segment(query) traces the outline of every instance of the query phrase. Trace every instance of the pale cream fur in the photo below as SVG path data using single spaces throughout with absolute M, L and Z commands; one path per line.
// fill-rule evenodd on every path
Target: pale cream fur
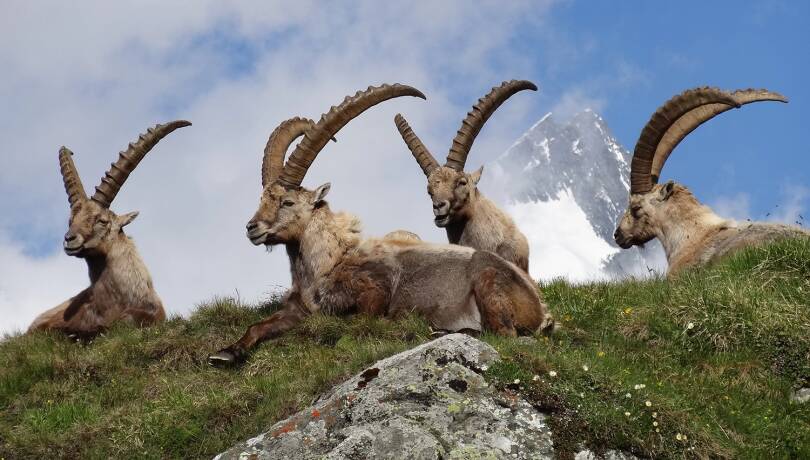
M 789 237 L 810 236 L 810 232 L 795 226 L 757 222 L 738 222 L 720 217 L 707 206 L 700 203 L 686 187 L 672 182 L 656 185 L 647 193 L 631 195 L 629 205 L 614 235 L 617 243 L 624 248 L 643 244 L 656 237 L 661 242 L 668 261 L 668 275 L 674 275 L 688 267 L 710 264 L 739 249 Z

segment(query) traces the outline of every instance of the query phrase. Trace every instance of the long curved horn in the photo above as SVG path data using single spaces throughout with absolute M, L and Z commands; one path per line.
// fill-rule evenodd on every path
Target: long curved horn
M 672 98 L 656 110 L 642 130 L 639 138 L 635 146 L 633 158 L 631 164 L 631 176 L 630 193 L 645 193 L 652 189 L 653 183 L 651 175 L 651 169 L 654 155 L 659 144 L 669 128 L 685 115 L 697 108 L 705 105 L 718 103 L 738 108 L 739 104 L 730 94 L 716 88 L 703 87 L 688 90 Z
M 262 166 L 262 186 L 264 187 L 278 178 L 282 171 L 284 166 L 284 160 L 286 152 L 291 144 L 300 136 L 315 125 L 315 121 L 304 118 L 296 117 L 284 121 L 273 131 L 269 138 L 265 148 Z
M 303 139 L 299 142 L 286 163 L 279 179 L 286 187 L 299 187 L 309 167 L 325 144 L 344 126 L 351 120 L 369 108 L 386 100 L 397 97 L 406 96 L 412 96 L 426 99 L 423 93 L 416 89 L 406 85 L 397 84 L 389 85 L 385 84 L 377 87 L 370 86 L 364 91 L 359 91 L 352 97 L 347 96 L 341 104 L 332 108 L 309 130 L 304 135 Z
M 652 183 L 657 183 L 663 166 L 674 149 L 686 136 L 702 124 L 716 116 L 735 107 L 726 104 L 718 103 L 704 105 L 694 109 L 676 121 L 666 132 L 656 149 L 653 159 L 651 170 Z M 781 94 L 764 89 L 747 89 L 734 91 L 731 95 L 740 105 L 763 101 L 775 101 L 787 103 L 788 99 Z
M 476 137 L 488 119 L 495 111 L 501 105 L 511 96 L 522 90 L 537 90 L 537 86 L 532 82 L 524 80 L 511 80 L 493 88 L 488 94 L 478 100 L 462 122 L 461 126 L 452 142 L 445 166 L 449 167 L 458 171 L 463 171 L 468 154 Z
M 105 174 L 91 199 L 108 209 L 127 178 L 150 150 L 163 138 L 178 128 L 190 126 L 191 122 L 180 120 L 164 124 L 158 124 L 153 128 L 149 128 L 145 134 L 141 134 L 135 143 L 130 143 L 127 150 L 120 152 L 118 159 Z
M 63 178 L 64 185 L 68 198 L 70 207 L 73 208 L 78 202 L 86 200 L 87 196 L 79 175 L 72 158 L 73 152 L 63 146 L 59 150 L 60 171 Z
M 427 176 L 436 168 L 440 166 L 433 156 L 414 132 L 401 114 L 395 115 L 395 123 L 400 134 L 409 149 L 426 176 Z

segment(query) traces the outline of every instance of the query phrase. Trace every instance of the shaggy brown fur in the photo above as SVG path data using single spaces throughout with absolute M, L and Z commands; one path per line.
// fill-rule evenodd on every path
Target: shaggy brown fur
M 213 364 L 230 363 L 242 360 L 257 343 L 282 334 L 306 316 L 319 311 L 335 314 L 362 313 L 391 317 L 413 312 L 423 315 L 434 328 L 449 331 L 486 329 L 501 334 L 533 333 L 553 323 L 533 283 L 526 274 L 513 264 L 492 253 L 459 246 L 430 244 L 410 239 L 361 239 L 359 221 L 351 215 L 332 212 L 324 199 L 329 189 L 328 183 L 313 191 L 287 188 L 273 182 L 265 188 L 258 211 L 248 224 L 248 236 L 255 245 L 285 245 L 291 262 L 292 288 L 285 298 L 282 310 L 265 320 L 250 327 L 243 337 L 232 345 L 211 356 Z

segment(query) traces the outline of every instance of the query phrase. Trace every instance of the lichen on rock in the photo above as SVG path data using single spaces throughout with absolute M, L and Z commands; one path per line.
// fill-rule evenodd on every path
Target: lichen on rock
M 450 334 L 378 362 L 335 388 L 313 406 L 277 423 L 267 432 L 240 444 L 219 455 L 217 459 L 329 459 L 334 460 L 375 458 L 406 459 L 472 458 L 491 459 L 524 459 L 551 458 L 553 454 L 551 435 L 544 416 L 522 398 L 510 398 L 508 404 L 482 376 L 482 370 L 499 359 L 498 353 L 490 346 L 474 338 L 461 334 Z

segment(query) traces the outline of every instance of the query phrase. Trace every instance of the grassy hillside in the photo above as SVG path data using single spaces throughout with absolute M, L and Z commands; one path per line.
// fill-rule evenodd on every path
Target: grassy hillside
M 551 411 L 557 449 L 570 453 L 582 442 L 596 449 L 617 448 L 655 457 L 736 457 L 810 458 L 810 404 L 798 405 L 788 401 L 792 389 L 810 385 L 810 240 L 804 239 L 748 251 L 713 269 L 692 271 L 673 281 L 657 280 L 572 286 L 559 281 L 541 287 L 562 328 L 551 338 L 535 340 L 483 337 L 503 354 L 504 362 L 487 370 L 489 378 L 506 391 L 518 391 L 544 410 Z M 360 316 L 343 319 L 316 315 L 286 337 L 263 344 L 246 365 L 236 370 L 217 370 L 206 365 L 206 355 L 238 337 L 247 325 L 278 307 L 274 300 L 260 306 L 241 306 L 231 299 L 217 299 L 202 306 L 188 319 L 175 318 L 158 327 L 142 330 L 120 327 L 89 344 L 73 343 L 61 337 L 44 334 L 8 337 L 0 343 L 0 458 L 41 457 L 208 457 L 271 426 L 274 422 L 311 403 L 316 395 L 375 361 L 428 339 L 428 328 L 418 317 L 393 322 Z

